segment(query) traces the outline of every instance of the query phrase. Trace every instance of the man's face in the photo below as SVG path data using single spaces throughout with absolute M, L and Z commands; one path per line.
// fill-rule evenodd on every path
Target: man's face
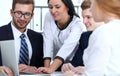
M 95 22 L 92 16 L 92 13 L 90 12 L 90 8 L 89 8 L 82 10 L 83 22 L 85 25 L 88 31 L 93 29 L 95 25 L 94 26 Z
M 98 27 L 100 25 L 104 23 L 102 22 L 97 22 L 94 20 L 92 12 L 91 13 L 90 8 L 89 8 L 82 10 L 83 22 L 85 24 L 86 28 L 88 31 L 92 31 Z
M 19 31 L 24 32 L 26 28 L 26 27 L 30 21 L 33 15 L 33 10 L 32 12 L 33 8 L 33 5 L 31 4 L 21 4 L 17 3 L 15 6 L 15 9 L 13 10 L 11 10 L 12 21 L 14 22 L 12 22 L 13 24 Z

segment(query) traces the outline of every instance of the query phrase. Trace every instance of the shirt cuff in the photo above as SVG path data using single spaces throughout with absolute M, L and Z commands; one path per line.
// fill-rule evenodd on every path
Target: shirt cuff
M 51 62 L 51 58 L 49 57 L 45 57 L 44 60 L 50 60 Z
M 64 59 L 62 57 L 58 56 L 57 56 L 53 59 L 58 59 L 62 61 L 64 64 Z

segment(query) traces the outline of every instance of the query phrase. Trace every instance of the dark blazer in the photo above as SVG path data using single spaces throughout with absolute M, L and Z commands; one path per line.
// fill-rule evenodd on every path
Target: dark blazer
M 75 54 L 71 62 L 72 65 L 76 67 L 77 66 L 84 66 L 83 61 L 83 57 L 84 49 L 87 48 L 90 35 L 91 35 L 92 31 L 89 31 L 82 33 L 81 37 L 79 41 L 80 44 L 79 45 L 78 49 Z
M 0 54 L 0 66 L 2 66 L 1 54 L 1 51 Z
M 43 36 L 39 33 L 32 30 L 28 29 L 27 34 L 29 38 L 32 48 L 32 56 L 30 61 L 30 65 L 33 66 L 39 67 L 43 66 L 43 61 L 44 63 L 43 58 Z M 0 41 L 3 40 L 14 40 L 13 34 L 11 26 L 11 21 L 9 24 L 4 26 L 0 27 Z

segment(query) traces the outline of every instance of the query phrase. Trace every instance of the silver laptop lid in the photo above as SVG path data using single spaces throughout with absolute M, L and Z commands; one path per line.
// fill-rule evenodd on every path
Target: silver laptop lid
M 3 40 L 5 41 L 0 41 L 0 47 L 2 59 L 2 64 L 8 67 L 13 70 L 13 71 L 15 75 L 15 76 L 19 76 L 18 64 L 17 59 L 15 48 L 15 45 L 14 40 Z

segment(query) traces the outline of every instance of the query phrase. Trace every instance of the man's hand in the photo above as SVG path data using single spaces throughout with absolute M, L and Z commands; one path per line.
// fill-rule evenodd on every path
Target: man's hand
M 82 74 L 83 73 L 85 68 L 83 67 L 85 66 L 76 66 L 78 67 L 74 67 L 76 68 L 72 70 L 75 74 Z
M 8 75 L 9 76 L 14 76 L 14 75 L 11 69 L 5 66 L 0 66 L 0 71 L 3 73 Z
M 75 67 L 70 63 L 65 63 L 67 64 L 63 64 L 61 71 L 64 73 L 70 71 L 74 72 L 76 74 L 82 74 L 84 71 L 84 66 L 79 66 Z
M 24 64 L 19 64 L 19 72 L 27 72 L 36 73 L 34 72 L 38 69 L 37 68 L 33 66 L 29 66 Z

